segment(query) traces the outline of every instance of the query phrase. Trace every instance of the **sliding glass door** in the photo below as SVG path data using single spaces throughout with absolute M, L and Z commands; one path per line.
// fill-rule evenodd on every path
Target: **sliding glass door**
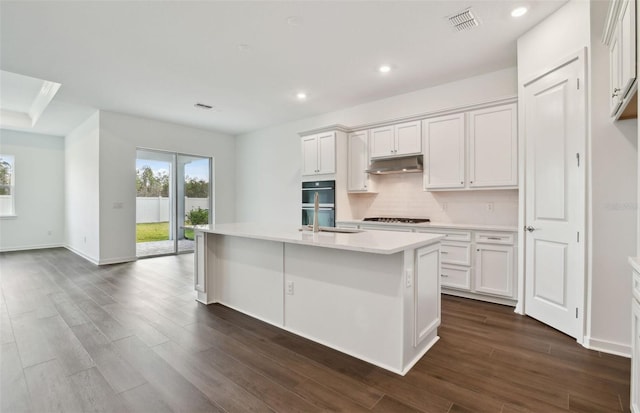
M 194 251 L 193 230 L 194 225 L 205 225 L 212 222 L 211 205 L 211 159 L 203 157 L 143 149 L 138 149 L 136 163 L 136 257 L 147 257 Z

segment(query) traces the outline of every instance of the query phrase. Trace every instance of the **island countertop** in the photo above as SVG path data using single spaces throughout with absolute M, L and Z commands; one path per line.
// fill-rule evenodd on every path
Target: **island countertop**
M 301 231 L 299 227 L 270 224 L 240 223 L 230 223 L 226 224 L 217 224 L 206 226 L 196 226 L 194 230 L 209 233 L 288 243 L 379 254 L 391 254 L 431 244 L 445 238 L 439 234 L 398 232 L 386 231 L 364 230 L 360 232 L 348 233 Z

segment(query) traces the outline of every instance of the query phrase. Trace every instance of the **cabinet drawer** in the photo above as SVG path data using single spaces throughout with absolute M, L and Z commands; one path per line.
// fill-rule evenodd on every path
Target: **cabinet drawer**
M 439 229 L 435 228 L 431 229 L 427 229 L 417 228 L 415 232 L 422 232 L 439 234 L 443 234 L 446 238 L 442 241 L 452 241 L 471 242 L 471 232 L 467 231 L 459 231 L 444 229 Z
M 475 232 L 475 241 L 478 243 L 504 244 L 509 245 L 513 245 L 514 243 L 515 237 L 513 233 L 503 233 L 481 232 Z
M 640 302 L 640 273 L 633 271 L 633 294 L 634 298 Z
M 471 273 L 471 269 L 469 268 L 451 267 L 443 265 L 441 268 L 441 286 L 444 287 L 468 290 L 470 290 Z
M 471 266 L 471 245 L 464 243 L 459 243 L 441 242 L 441 259 L 443 264 L 454 264 L 467 266 Z

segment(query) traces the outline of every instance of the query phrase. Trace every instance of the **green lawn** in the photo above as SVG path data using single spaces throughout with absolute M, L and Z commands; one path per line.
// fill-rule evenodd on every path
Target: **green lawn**
M 161 241 L 169 239 L 169 222 L 159 222 L 155 223 L 141 223 L 136 225 L 136 242 L 142 242 Z M 194 240 L 193 229 L 185 229 L 184 233 L 185 239 Z
M 169 222 L 159 222 L 155 223 L 141 223 L 136 225 L 136 242 L 146 242 L 168 240 L 169 238 Z

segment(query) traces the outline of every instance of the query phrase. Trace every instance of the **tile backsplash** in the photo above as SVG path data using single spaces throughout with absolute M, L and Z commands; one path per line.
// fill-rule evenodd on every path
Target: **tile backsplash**
M 429 192 L 422 189 L 422 174 L 414 173 L 375 176 L 378 194 L 348 194 L 349 201 L 353 219 L 361 219 L 368 216 L 386 216 L 423 217 L 430 218 L 432 222 L 464 224 L 478 224 L 516 226 L 518 222 L 518 190 L 485 190 L 463 191 L 445 191 Z

